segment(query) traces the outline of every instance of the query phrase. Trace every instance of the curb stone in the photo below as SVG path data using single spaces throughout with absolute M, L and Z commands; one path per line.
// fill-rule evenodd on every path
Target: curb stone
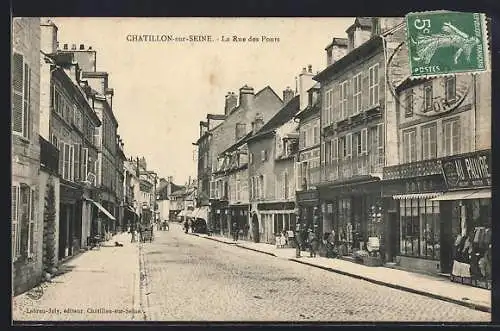
M 485 305 L 467 302 L 419 290 L 408 287 L 376 280 L 356 274 L 347 272 L 329 267 L 322 266 L 292 258 L 287 258 L 288 261 L 294 262 L 313 267 L 340 274 L 373 283 L 379 285 L 388 287 L 428 297 L 435 299 L 452 303 L 483 312 L 491 313 L 491 307 Z M 194 234 L 199 237 L 216 241 L 226 244 L 233 245 L 237 247 L 253 251 L 272 256 L 278 257 L 276 254 L 259 250 L 257 249 L 246 247 L 236 243 L 228 243 L 214 238 L 204 237 Z

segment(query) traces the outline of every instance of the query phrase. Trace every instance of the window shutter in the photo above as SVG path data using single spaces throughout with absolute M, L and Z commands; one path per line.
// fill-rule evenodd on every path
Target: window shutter
M 35 206 L 35 190 L 31 189 L 30 192 L 30 197 L 29 216 L 30 214 L 29 221 L 29 239 L 28 256 L 31 257 L 34 255 L 34 237 L 36 213 Z
M 338 138 L 334 138 L 332 141 L 332 159 L 333 161 L 337 161 L 338 159 Z
M 12 82 L 12 130 L 19 133 L 22 133 L 23 127 L 23 99 L 24 75 L 23 66 L 24 62 L 23 59 L 23 55 L 17 53 L 13 53 Z
M 367 128 L 363 128 L 361 131 L 361 155 L 366 155 L 367 153 L 367 138 L 368 132 Z
M 69 154 L 70 152 L 69 169 L 69 178 L 72 182 L 74 180 L 75 176 L 75 166 L 74 168 L 75 160 L 75 150 L 73 145 L 70 145 L 70 149 Z
M 354 114 L 353 103 L 353 86 L 354 81 L 352 80 L 347 80 L 346 84 L 347 94 L 347 107 L 349 116 L 353 115 Z
M 350 133 L 346 135 L 346 143 L 347 157 L 352 157 L 352 134 Z

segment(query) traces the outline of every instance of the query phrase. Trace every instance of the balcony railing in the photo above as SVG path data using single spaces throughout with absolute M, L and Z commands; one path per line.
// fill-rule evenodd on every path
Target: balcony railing
M 52 172 L 57 173 L 59 172 L 59 150 L 52 144 L 43 138 L 41 136 L 39 140 L 40 142 L 40 165 L 46 169 Z
M 383 157 L 381 160 L 379 154 L 376 159 L 368 157 L 370 155 L 362 155 L 360 156 L 355 156 L 350 158 L 329 163 L 324 165 L 321 178 L 321 182 L 329 182 L 339 180 L 343 180 L 358 176 L 368 175 L 371 173 L 382 173 L 383 165 Z

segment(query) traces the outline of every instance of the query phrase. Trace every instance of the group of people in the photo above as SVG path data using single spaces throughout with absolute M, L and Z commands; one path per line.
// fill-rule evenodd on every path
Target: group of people
M 301 228 L 301 224 L 297 224 L 297 227 L 295 232 L 296 250 L 296 256 L 297 258 L 301 257 L 301 251 L 305 251 L 309 250 L 310 257 L 316 257 L 319 249 L 320 243 L 320 238 L 317 230 L 312 228 L 308 227 Z M 333 229 L 330 233 L 325 233 L 322 239 L 326 249 L 326 257 L 336 257 L 335 246 L 335 232 Z
M 136 242 L 137 240 L 137 235 L 139 236 L 139 240 L 140 242 L 144 242 L 147 240 L 152 241 L 153 239 L 153 233 L 154 227 L 152 223 L 150 224 L 138 223 L 140 224 L 134 224 L 129 227 L 128 231 L 131 235 L 131 242 Z

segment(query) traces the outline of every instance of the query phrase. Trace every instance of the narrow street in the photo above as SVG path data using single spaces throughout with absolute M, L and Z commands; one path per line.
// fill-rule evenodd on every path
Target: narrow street
M 158 321 L 332 321 L 490 321 L 490 314 L 457 305 L 394 289 L 326 271 L 183 233 L 179 225 L 173 224 L 169 232 L 157 231 L 153 242 L 142 245 L 141 258 L 143 281 L 142 297 L 147 320 Z

